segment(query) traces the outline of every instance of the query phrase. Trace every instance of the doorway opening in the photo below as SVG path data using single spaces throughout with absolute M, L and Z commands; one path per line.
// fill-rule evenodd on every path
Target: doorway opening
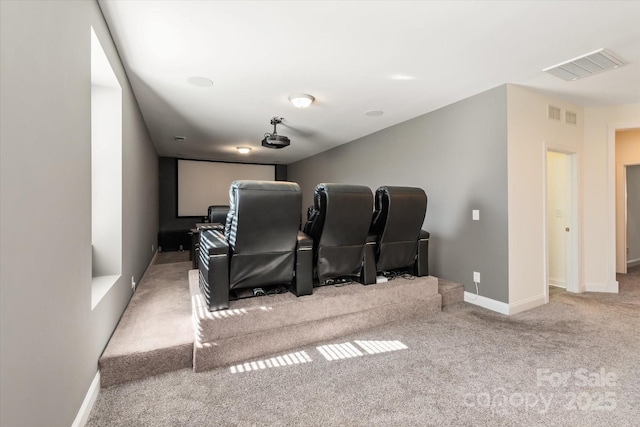
M 625 166 L 626 202 L 626 231 L 625 235 L 626 239 L 626 264 L 627 270 L 636 267 L 640 267 L 640 164 Z
M 548 303 L 550 293 L 566 291 L 573 292 L 579 292 L 578 263 L 577 178 L 577 162 L 575 153 L 547 149 L 545 165 L 546 182 L 545 189 L 545 214 L 546 270 L 545 299 Z
M 615 193 L 616 253 L 616 273 L 627 274 L 627 269 L 640 265 L 640 129 L 625 129 L 616 131 L 615 136 Z

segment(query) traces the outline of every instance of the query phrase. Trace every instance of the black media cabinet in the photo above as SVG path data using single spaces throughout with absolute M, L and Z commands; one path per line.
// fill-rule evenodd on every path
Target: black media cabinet
M 192 243 L 192 237 L 189 228 L 185 230 L 165 231 L 158 233 L 158 246 L 161 251 L 169 251 L 190 250 Z

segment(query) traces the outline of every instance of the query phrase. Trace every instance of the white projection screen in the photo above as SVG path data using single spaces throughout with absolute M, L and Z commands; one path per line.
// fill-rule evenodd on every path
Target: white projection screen
M 178 209 L 178 216 L 206 216 L 209 205 L 229 205 L 229 186 L 235 180 L 247 179 L 252 180 L 266 180 L 271 181 L 275 180 L 275 165 L 261 165 L 188 160 L 178 159 L 177 169 Z

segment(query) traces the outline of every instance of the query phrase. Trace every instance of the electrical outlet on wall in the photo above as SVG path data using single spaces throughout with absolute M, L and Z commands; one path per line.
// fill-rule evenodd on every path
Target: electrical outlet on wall
M 480 283 L 480 273 L 474 271 L 473 274 L 473 281 L 476 283 Z
M 155 246 L 153 243 L 151 246 L 151 252 L 154 252 L 155 250 Z
M 131 276 L 131 287 L 133 291 L 135 291 L 136 285 L 135 279 L 134 276 Z

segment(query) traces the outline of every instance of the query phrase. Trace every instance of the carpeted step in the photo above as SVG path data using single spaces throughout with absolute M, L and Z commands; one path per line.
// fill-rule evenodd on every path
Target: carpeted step
M 442 297 L 442 307 L 444 307 L 456 303 L 464 301 L 464 286 L 461 284 L 443 279 L 439 278 L 438 281 L 438 291 Z
M 192 366 L 193 348 L 193 343 L 189 343 L 155 349 L 150 351 L 126 353 L 118 355 L 108 355 L 101 357 L 99 362 L 100 368 L 100 379 L 101 387 L 105 387 L 126 382 L 145 378 L 190 367 Z
M 105 387 L 189 367 L 200 370 L 229 364 L 335 338 L 345 334 L 412 317 L 427 316 L 440 311 L 440 307 L 463 300 L 463 285 L 433 277 L 417 278 L 410 280 L 398 278 L 390 282 L 367 286 L 357 284 L 316 288 L 313 295 L 297 298 L 290 293 L 231 302 L 231 310 L 208 312 L 199 292 L 196 270 L 191 270 L 191 262 L 154 263 L 145 273 L 105 351 L 100 360 L 101 386 Z M 194 320 L 199 334 L 194 341 Z
M 184 368 L 191 367 L 193 348 L 193 327 L 188 280 L 188 272 L 191 267 L 191 262 L 179 262 L 162 264 L 154 263 L 149 266 L 121 318 L 119 323 L 99 361 L 101 383 L 102 387 L 147 377 Z
M 338 287 L 331 286 L 315 288 L 313 295 L 296 298 L 292 293 L 233 301 L 229 310 L 209 312 L 199 289 L 197 271 L 190 271 L 190 285 L 196 334 L 195 338 L 193 367 L 196 372 L 243 361 L 252 358 L 264 356 L 335 338 L 379 325 L 414 317 L 429 316 L 441 311 L 441 297 L 438 293 L 438 279 L 430 276 L 410 280 L 399 278 L 384 284 L 366 286 L 355 284 Z

